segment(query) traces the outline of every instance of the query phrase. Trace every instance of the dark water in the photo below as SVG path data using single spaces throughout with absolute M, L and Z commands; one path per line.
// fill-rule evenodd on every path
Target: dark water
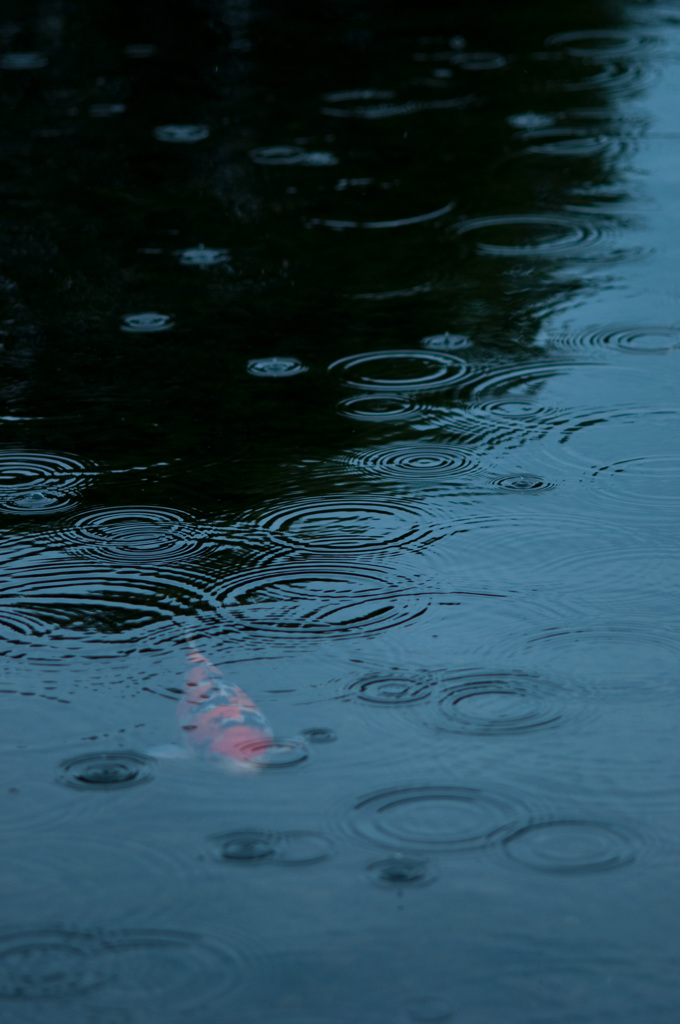
M 0 23 L 1 144 L 0 559 L 1 741 L 0 1020 L 9 1024 L 318 1024 L 440 1022 L 459 1024 L 676 1024 L 679 1006 L 678 568 L 680 293 L 678 286 L 680 7 L 677 3 L 460 4 L 253 0 L 89 4 L 79 0 L 6 0 Z M 184 685 L 186 637 L 260 706 L 276 737 L 254 773 L 230 774 L 212 759 L 160 757 L 181 740 L 176 711 Z

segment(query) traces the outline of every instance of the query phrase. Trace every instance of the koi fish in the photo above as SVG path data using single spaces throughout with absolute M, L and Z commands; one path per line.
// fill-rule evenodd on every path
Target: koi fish
M 226 681 L 223 674 L 204 656 L 193 649 L 187 657 L 190 667 L 185 676 L 184 690 L 177 714 L 179 723 L 189 746 L 201 756 L 227 760 L 239 769 L 257 768 L 253 761 L 267 750 L 272 740 L 272 733 L 264 716 L 249 696 L 238 687 Z
M 240 772 L 258 770 L 257 758 L 263 755 L 272 743 L 272 732 L 262 713 L 248 695 L 238 687 L 227 682 L 222 672 L 192 646 L 187 657 L 189 668 L 186 672 L 183 693 L 178 707 L 177 718 L 189 751 L 204 757 L 218 760 L 226 767 Z M 166 757 L 189 756 L 186 750 L 168 745 L 150 751 L 154 756 Z

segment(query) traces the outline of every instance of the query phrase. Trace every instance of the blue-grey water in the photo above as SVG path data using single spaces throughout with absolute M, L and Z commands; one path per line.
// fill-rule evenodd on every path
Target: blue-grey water
M 676 0 L 385 4 L 382 0 L 189 0 L 159 1 L 7 0 L 0 16 L 0 722 L 0 1021 L 4 1024 L 640 1024 L 676 1024 L 680 1008 L 678 534 L 680 447 L 680 5 Z M 242 770 L 197 753 L 184 729 L 187 659 L 201 653 L 256 704 L 274 734 Z

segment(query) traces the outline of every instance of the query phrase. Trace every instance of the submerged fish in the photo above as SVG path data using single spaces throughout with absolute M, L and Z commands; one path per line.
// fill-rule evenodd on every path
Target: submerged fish
M 217 760 L 226 767 L 238 771 L 257 770 L 273 739 L 271 730 L 262 713 L 248 695 L 238 687 L 226 681 L 222 672 L 192 646 L 187 657 L 189 668 L 185 676 L 184 690 L 178 707 L 177 718 L 187 746 L 183 749 L 172 745 L 154 748 L 150 753 L 158 757 L 187 757 L 192 752 L 200 756 Z

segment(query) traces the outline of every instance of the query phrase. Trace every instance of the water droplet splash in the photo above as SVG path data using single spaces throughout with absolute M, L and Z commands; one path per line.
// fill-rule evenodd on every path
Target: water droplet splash
M 132 752 L 120 752 L 104 752 L 79 756 L 62 762 L 57 778 L 61 784 L 78 789 L 104 789 L 109 790 L 127 788 L 150 781 L 153 777 L 154 759 Z
M 189 266 L 205 268 L 230 262 L 230 253 L 228 249 L 211 248 L 201 245 L 183 250 L 179 254 L 179 262 L 184 266 Z
M 128 333 L 159 333 L 169 330 L 175 325 L 172 317 L 168 315 L 155 312 L 142 312 L 144 313 L 128 314 L 122 316 L 121 331 Z
M 328 858 L 331 852 L 330 843 L 323 835 L 308 831 L 287 831 L 279 832 L 259 830 L 243 830 L 213 836 L 209 841 L 213 854 L 218 861 L 254 865 L 270 864 L 301 865 L 318 863 Z
M 367 871 L 370 879 L 373 883 L 382 887 L 397 889 L 420 887 L 429 885 L 436 881 L 437 875 L 431 863 L 426 859 L 402 856 L 396 856 L 374 862 L 368 866 Z
M 266 357 L 248 360 L 247 371 L 252 376 L 267 378 L 285 378 L 299 375 L 308 371 L 309 367 L 305 366 L 301 361 L 294 357 Z
M 507 490 L 527 492 L 545 491 L 553 488 L 554 484 L 551 483 L 531 474 L 514 474 L 495 479 L 492 484 Z
M 466 348 L 472 347 L 474 343 L 469 337 L 461 334 L 451 333 L 447 331 L 442 334 L 431 335 L 422 339 L 420 343 L 423 348 L 429 351 L 435 351 L 448 352 Z

